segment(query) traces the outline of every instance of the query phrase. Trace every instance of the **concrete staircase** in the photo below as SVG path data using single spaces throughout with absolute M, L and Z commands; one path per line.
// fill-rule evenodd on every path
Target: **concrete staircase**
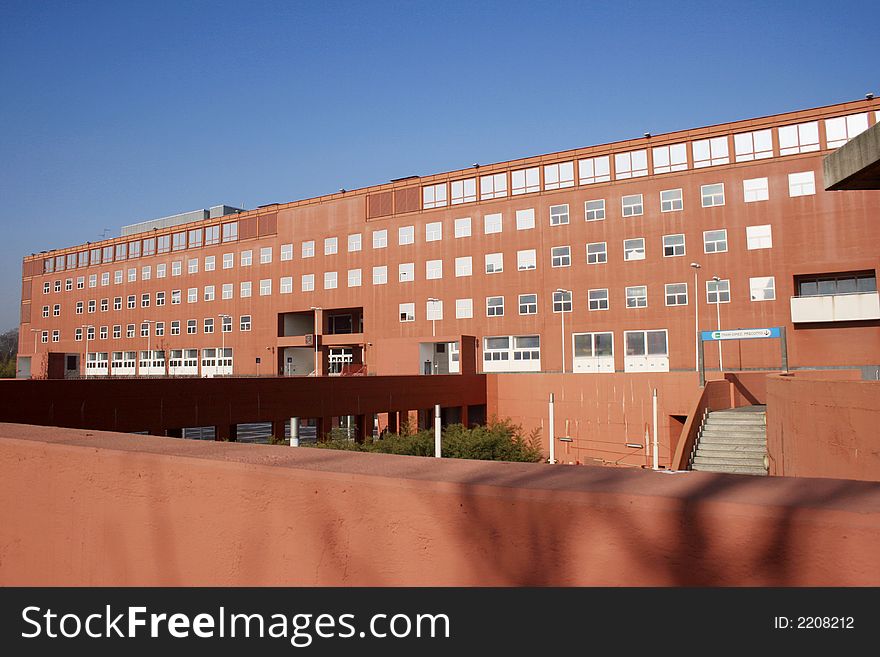
M 767 451 L 766 438 L 766 406 L 750 406 L 730 410 L 710 412 L 705 417 L 691 459 L 691 469 L 701 471 L 748 474 L 764 476 L 768 474 L 764 464 Z

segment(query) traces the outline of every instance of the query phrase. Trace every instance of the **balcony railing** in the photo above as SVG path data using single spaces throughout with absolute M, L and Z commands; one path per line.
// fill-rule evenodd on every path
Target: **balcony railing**
M 874 320 L 880 319 L 880 292 L 872 292 L 848 293 L 840 294 L 791 297 L 791 315 L 793 323 L 808 323 Z

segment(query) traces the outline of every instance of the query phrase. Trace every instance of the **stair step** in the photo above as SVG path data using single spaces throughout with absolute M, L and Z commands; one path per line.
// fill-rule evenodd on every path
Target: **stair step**
M 706 420 L 706 424 L 714 424 L 728 426 L 737 426 L 762 427 L 767 426 L 765 422 L 760 420 L 756 421 L 752 420 L 741 420 L 725 418 L 717 418 L 710 415 Z
M 762 476 L 767 476 L 767 472 L 763 467 L 731 466 L 716 465 L 702 466 L 694 465 L 693 470 L 697 471 L 740 474 L 744 474 Z
M 701 437 L 698 443 L 698 447 L 705 444 L 724 445 L 745 445 L 766 447 L 766 441 L 763 437 L 757 438 L 748 436 L 724 435 L 712 435 Z
M 698 451 L 717 452 L 741 452 L 752 453 L 756 452 L 762 454 L 766 453 L 766 444 L 763 442 L 753 442 L 741 443 L 723 442 L 701 441 L 698 447 Z
M 736 427 L 726 426 L 721 427 L 714 425 L 710 425 L 708 424 L 703 427 L 703 433 L 722 434 L 738 434 L 764 436 L 766 432 L 764 427 L 750 427 L 734 426 Z
M 708 456 L 702 455 L 698 452 L 693 461 L 694 465 L 723 465 L 757 467 L 763 467 L 763 455 L 757 455 L 749 457 L 743 457 L 740 453 L 726 454 L 715 454 Z

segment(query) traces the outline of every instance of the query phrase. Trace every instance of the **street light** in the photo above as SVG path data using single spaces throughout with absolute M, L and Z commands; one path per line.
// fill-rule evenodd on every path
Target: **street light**
M 152 370 L 152 360 L 151 343 L 151 339 L 152 327 L 148 326 L 147 334 L 148 340 L 147 359 L 148 365 L 148 369 Z M 146 319 L 142 320 L 141 324 L 151 324 L 155 323 L 155 320 L 150 320 Z
M 436 304 L 433 309 L 434 311 L 432 315 L 432 337 L 436 336 L 435 324 L 436 318 Z M 431 297 L 426 300 L 433 304 L 441 303 L 439 299 Z
M 225 361 L 225 333 L 224 329 L 225 325 L 223 320 L 228 319 L 232 322 L 232 316 L 228 314 L 219 314 L 218 316 L 221 320 L 221 359 Z
M 717 329 L 720 333 L 721 328 L 720 321 L 720 277 L 716 276 L 713 276 L 713 280 L 716 284 L 716 307 Z M 719 371 L 723 373 L 722 341 L 723 340 L 718 339 L 719 363 Z
M 32 328 L 30 329 L 34 334 L 34 346 L 33 355 L 31 359 L 31 378 L 34 378 L 36 362 L 37 346 L 37 339 L 41 329 Z
M 314 376 L 318 377 L 318 340 L 317 325 L 318 321 L 317 316 L 317 311 L 321 311 L 324 309 L 321 307 L 313 307 L 309 308 L 315 312 L 314 323 L 314 339 L 315 353 L 314 372 Z
M 699 343 L 700 339 L 699 326 L 699 322 L 698 301 L 699 297 L 698 280 L 698 271 L 701 267 L 700 263 L 692 262 L 689 266 L 694 269 L 694 295 L 695 317 L 695 370 L 699 372 Z
M 561 343 L 562 349 L 562 374 L 565 374 L 565 343 L 566 341 L 564 325 L 565 303 L 565 294 L 572 294 L 572 290 L 567 290 L 560 288 L 558 288 L 554 291 L 563 295 L 561 298 L 561 313 L 562 321 L 561 325 L 562 335 Z
M 85 330 L 85 349 L 83 367 L 83 376 L 86 376 L 87 372 L 86 369 L 87 365 L 88 345 L 89 341 L 89 337 L 88 330 L 90 329 L 94 330 L 94 325 L 82 325 L 79 327 Z

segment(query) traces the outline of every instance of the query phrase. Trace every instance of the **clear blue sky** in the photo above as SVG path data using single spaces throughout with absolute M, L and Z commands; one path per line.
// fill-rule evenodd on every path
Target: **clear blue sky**
M 222 203 L 252 207 L 445 170 L 633 137 L 857 99 L 869 91 L 880 94 L 876 2 L 481 2 L 57 2 L 0 0 L 0 220 L 5 258 L 0 259 L 0 331 L 17 326 L 22 255 L 82 243 L 128 223 Z

